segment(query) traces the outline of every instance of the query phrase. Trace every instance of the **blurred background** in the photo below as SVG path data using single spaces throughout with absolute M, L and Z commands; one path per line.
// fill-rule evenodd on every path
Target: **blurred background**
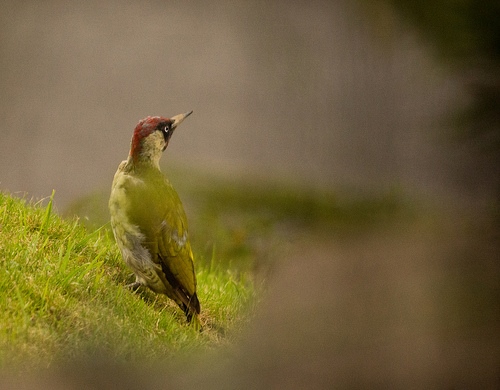
M 450 143 L 451 119 L 475 97 L 468 92 L 469 82 L 488 77 L 484 56 L 489 54 L 471 52 L 474 69 L 481 67 L 477 74 L 458 72 L 454 61 L 438 62 L 434 54 L 444 54 L 441 48 L 430 47 L 423 37 L 408 28 L 408 23 L 393 12 L 388 1 L 368 2 L 319 1 L 307 2 L 183 2 L 74 2 L 2 1 L 0 57 L 1 77 L 0 107 L 2 138 L 0 160 L 0 187 L 5 190 L 43 198 L 56 189 L 56 203 L 61 210 L 77 197 L 109 185 L 118 163 L 127 156 L 131 134 L 138 120 L 148 115 L 170 116 L 193 109 L 195 113 L 167 152 L 166 163 L 219 174 L 253 174 L 296 181 L 315 186 L 349 186 L 374 191 L 397 185 L 428 195 L 447 194 L 483 201 L 491 196 L 499 177 L 489 177 L 493 161 L 475 149 L 476 144 Z M 472 27 L 459 25 L 442 30 L 443 47 L 448 50 L 475 50 L 474 41 L 483 46 L 476 50 L 495 50 Z M 449 15 L 450 23 L 467 16 L 442 6 L 429 12 Z
M 280 384 L 328 386 L 334 383 L 371 383 L 403 385 L 414 381 L 451 386 L 458 384 L 500 386 L 500 339 L 496 331 L 500 322 L 498 244 L 500 177 L 500 6 L 494 1 L 398 1 L 233 1 L 229 2 L 101 1 L 0 1 L 0 189 L 21 196 L 41 198 L 56 190 L 55 203 L 61 214 L 83 209 L 80 202 L 98 192 L 107 196 L 116 165 L 127 156 L 133 128 L 146 115 L 171 116 L 194 109 L 194 113 L 175 135 L 163 159 L 165 170 L 170 170 L 188 203 L 198 179 L 244 183 L 246 188 L 273 187 L 280 182 L 310 194 L 334 193 L 334 199 L 374 198 L 393 193 L 413 210 L 387 222 L 385 218 L 368 232 L 353 223 L 348 234 L 331 224 L 302 225 L 301 218 L 281 233 L 279 251 L 260 236 L 257 253 L 280 263 L 270 279 L 270 293 L 239 349 L 240 358 L 229 371 L 222 363 L 220 370 L 200 364 L 198 379 L 217 388 L 223 375 L 229 388 L 236 383 Z M 225 202 L 211 206 L 223 211 Z

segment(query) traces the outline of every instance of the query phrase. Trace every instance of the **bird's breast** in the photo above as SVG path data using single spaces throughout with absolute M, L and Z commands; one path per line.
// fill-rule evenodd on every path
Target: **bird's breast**
M 114 177 L 109 203 L 109 207 L 111 220 L 111 224 L 117 243 L 121 248 L 130 246 L 127 240 L 127 236 L 133 236 L 139 238 L 144 238 L 138 226 L 131 222 L 129 212 L 131 205 L 130 188 L 142 185 L 141 180 L 133 177 L 120 170 L 120 166 Z

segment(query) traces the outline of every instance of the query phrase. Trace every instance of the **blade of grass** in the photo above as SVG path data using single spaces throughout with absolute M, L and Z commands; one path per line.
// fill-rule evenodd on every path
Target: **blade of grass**
M 25 299 L 24 299 L 17 283 L 15 282 L 14 281 L 14 286 L 16 293 L 17 298 L 21 307 L 22 311 L 24 325 L 25 327 L 29 325 L 29 317 L 26 311 L 26 304 Z
M 52 213 L 53 201 L 55 193 L 55 190 L 52 190 L 52 193 L 49 199 L 49 201 L 45 211 L 40 230 L 42 234 L 45 234 L 49 225 L 51 213 Z
M 58 273 L 61 275 L 65 273 L 74 244 L 74 242 L 72 239 L 68 239 L 68 241 L 66 249 L 63 256 L 61 252 L 61 255 L 59 260 L 58 269 Z
M 211 274 L 214 270 L 215 255 L 216 251 L 216 245 L 214 242 L 212 249 L 212 253 L 210 262 L 209 271 Z

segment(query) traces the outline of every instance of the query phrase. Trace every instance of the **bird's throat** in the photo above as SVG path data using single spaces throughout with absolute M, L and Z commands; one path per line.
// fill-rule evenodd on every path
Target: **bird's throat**
M 129 155 L 134 165 L 138 166 L 153 167 L 159 169 L 159 163 L 163 152 L 166 148 L 168 144 L 163 140 L 163 136 L 158 132 L 152 134 L 148 137 L 138 144 L 132 146 Z

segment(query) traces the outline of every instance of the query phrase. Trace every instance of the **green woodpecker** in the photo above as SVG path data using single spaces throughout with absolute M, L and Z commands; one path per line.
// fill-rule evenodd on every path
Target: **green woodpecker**
M 134 290 L 141 286 L 146 286 L 155 292 L 165 294 L 179 305 L 186 315 L 188 322 L 199 324 L 200 305 L 196 292 L 196 280 L 193 262 L 193 257 L 188 236 L 187 218 L 184 209 L 177 193 L 166 177 L 160 171 L 159 163 L 162 153 L 167 147 L 174 131 L 183 120 L 193 111 L 168 118 L 155 116 L 145 118 L 138 123 L 134 131 L 128 158 L 120 164 L 114 178 L 109 203 L 112 229 L 117 243 L 125 262 L 135 274 L 136 282 L 130 285 Z

